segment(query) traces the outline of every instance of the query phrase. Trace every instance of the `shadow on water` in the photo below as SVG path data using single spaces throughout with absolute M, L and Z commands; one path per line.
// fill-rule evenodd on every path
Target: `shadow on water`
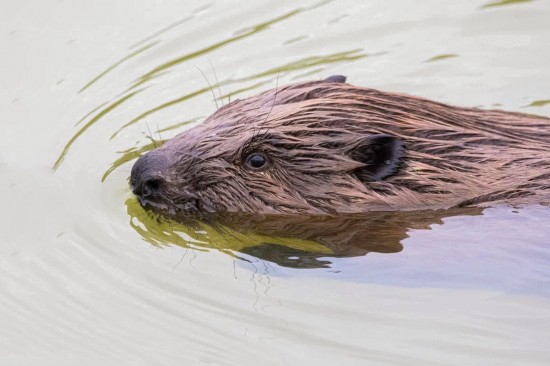
M 402 241 L 407 238 L 410 230 L 429 230 L 432 224 L 443 224 L 443 218 L 458 216 L 474 216 L 482 214 L 482 208 L 468 208 L 403 212 L 376 212 L 356 214 L 342 214 L 334 216 L 322 215 L 269 215 L 231 214 L 204 215 L 200 217 L 188 216 L 180 216 L 174 221 L 144 210 L 134 198 L 129 198 L 126 203 L 131 225 L 141 236 L 144 240 L 156 246 L 174 245 L 201 250 L 217 250 L 244 259 L 247 255 L 275 263 L 280 266 L 292 268 L 329 268 L 332 263 L 331 259 L 364 256 L 371 252 L 384 253 L 398 253 L 403 249 Z

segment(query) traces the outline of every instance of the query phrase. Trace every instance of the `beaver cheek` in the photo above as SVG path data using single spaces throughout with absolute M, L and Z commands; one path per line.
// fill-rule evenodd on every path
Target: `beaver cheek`
M 198 196 L 197 205 L 197 209 L 204 212 L 213 213 L 217 212 L 215 206 L 210 200 L 199 193 Z

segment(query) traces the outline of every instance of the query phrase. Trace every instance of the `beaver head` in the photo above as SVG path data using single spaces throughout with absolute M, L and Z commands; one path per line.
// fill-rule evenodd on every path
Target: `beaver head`
M 541 196 L 541 182 L 545 181 L 547 194 L 550 172 L 550 123 L 548 119 L 514 113 L 454 107 L 414 97 L 353 86 L 345 83 L 345 77 L 335 76 L 322 81 L 301 83 L 271 90 L 247 99 L 234 101 L 222 107 L 201 124 L 178 135 L 163 145 L 139 158 L 132 169 L 130 181 L 133 191 L 144 206 L 173 215 L 183 212 L 323 213 L 443 208 Z

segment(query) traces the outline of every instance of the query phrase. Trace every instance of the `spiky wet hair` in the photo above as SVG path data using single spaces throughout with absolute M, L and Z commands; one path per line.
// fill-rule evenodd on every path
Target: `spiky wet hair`
M 184 210 L 300 213 L 321 213 L 424 209 L 474 205 L 487 205 L 493 202 L 519 203 L 528 202 L 548 203 L 550 194 L 550 119 L 515 113 L 455 107 L 411 96 L 358 87 L 345 83 L 345 78 L 337 76 L 323 81 L 300 83 L 270 90 L 250 98 L 234 101 L 219 109 L 201 124 L 180 134 L 150 154 L 162 155 L 166 162 L 160 171 L 163 184 L 156 199 L 177 211 Z

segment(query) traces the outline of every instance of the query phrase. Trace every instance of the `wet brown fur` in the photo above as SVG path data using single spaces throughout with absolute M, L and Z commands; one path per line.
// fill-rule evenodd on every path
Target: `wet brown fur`
M 271 213 L 321 213 L 432 209 L 466 206 L 484 206 L 496 204 L 550 203 L 550 119 L 522 114 L 451 106 L 416 97 L 359 87 L 344 83 L 318 81 L 295 84 L 271 90 L 247 99 L 234 101 L 218 110 L 201 124 L 180 134 L 149 154 L 161 155 L 169 164 L 158 171 L 163 180 L 161 205 L 172 213 L 184 210 Z M 375 134 L 393 135 L 404 142 L 405 154 L 396 173 L 380 181 L 361 181 L 355 172 L 365 164 L 353 160 L 351 152 L 366 136 Z M 270 166 L 264 170 L 256 171 L 247 167 L 244 161 L 250 153 L 259 151 L 269 156 Z

